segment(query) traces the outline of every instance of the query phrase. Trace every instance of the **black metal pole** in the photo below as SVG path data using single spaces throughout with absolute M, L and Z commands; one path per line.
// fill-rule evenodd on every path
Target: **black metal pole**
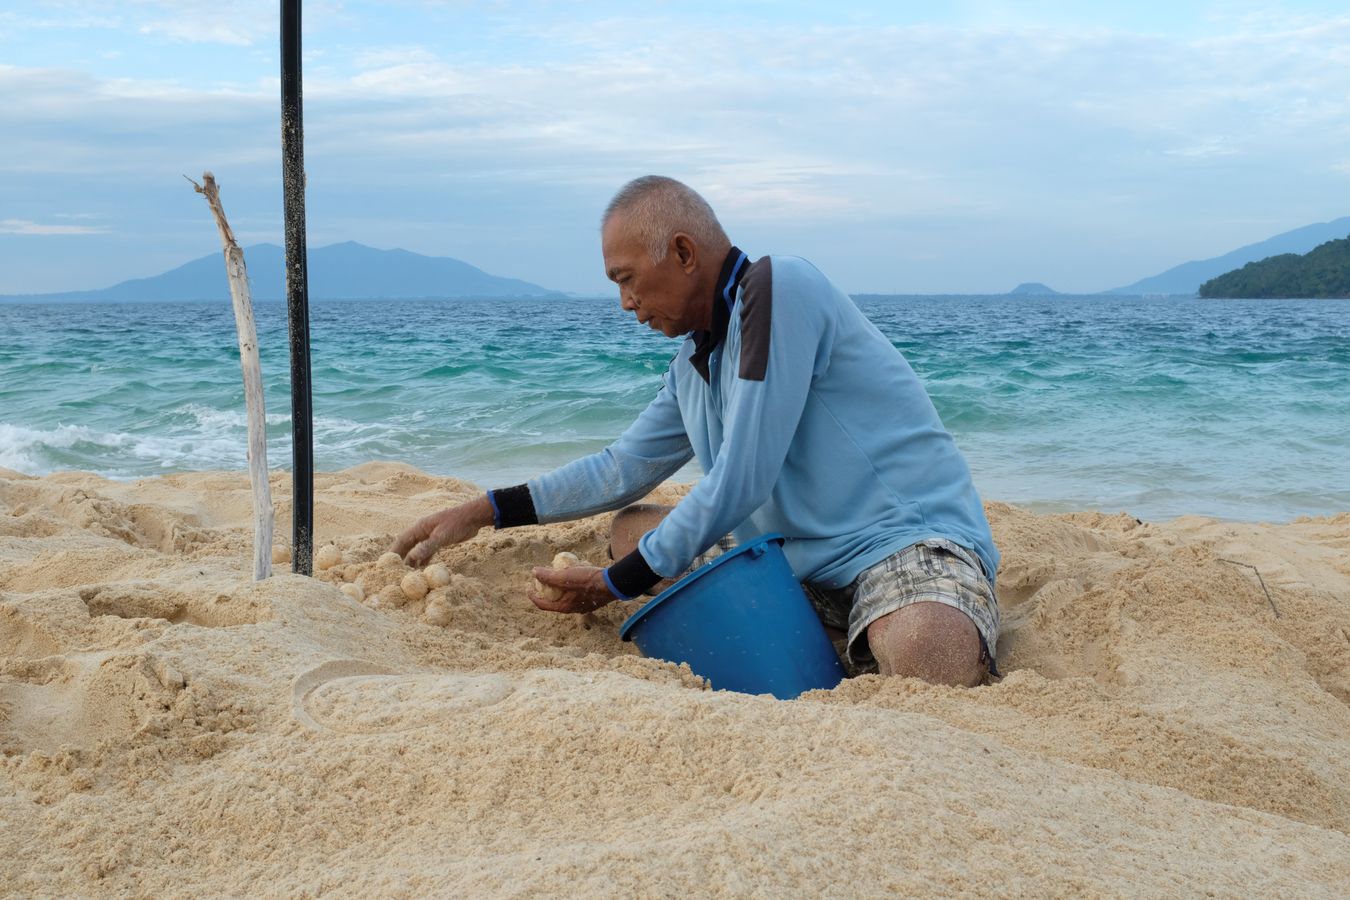
M 313 539 L 313 475 L 312 408 L 305 213 L 305 175 L 303 153 L 303 117 L 301 51 L 301 0 L 281 0 L 281 121 L 286 273 L 291 372 L 293 450 L 293 488 L 292 521 L 293 572 L 312 575 Z

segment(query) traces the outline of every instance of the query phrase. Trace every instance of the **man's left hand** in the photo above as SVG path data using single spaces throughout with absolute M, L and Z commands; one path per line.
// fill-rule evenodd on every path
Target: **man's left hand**
M 528 592 L 529 599 L 541 610 L 566 613 L 586 613 L 606 605 L 616 599 L 609 589 L 604 579 L 604 570 L 598 567 L 575 566 L 564 569 L 556 569 L 545 567 L 535 567 L 532 574 L 539 582 L 562 590 L 564 594 L 557 600 L 542 598 L 533 589 Z

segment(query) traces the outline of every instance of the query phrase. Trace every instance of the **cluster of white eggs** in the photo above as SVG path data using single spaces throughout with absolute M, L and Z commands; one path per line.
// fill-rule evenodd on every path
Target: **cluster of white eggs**
M 424 622 L 442 627 L 449 624 L 452 614 L 448 593 L 442 590 L 461 576 L 453 576 L 445 564 L 435 563 L 420 570 L 410 569 L 399 555 L 391 551 L 383 554 L 373 563 L 345 564 L 344 555 L 337 545 L 330 543 L 316 549 L 313 559 L 316 576 L 334 585 L 350 599 L 374 608 L 404 608 L 408 603 L 421 604 L 421 616 Z M 553 558 L 552 569 L 566 569 L 583 564 L 578 556 L 570 552 L 560 552 Z M 558 600 L 564 591 L 534 579 L 533 583 L 536 594 L 547 599 Z M 283 553 L 286 560 L 290 558 L 289 549 L 279 546 L 274 552 L 274 560 Z
M 339 590 L 352 599 L 375 608 L 400 608 L 411 602 L 425 602 L 422 617 L 429 624 L 444 626 L 450 622 L 450 606 L 445 596 L 431 593 L 450 584 L 453 576 L 445 565 L 437 563 L 420 570 L 410 570 L 398 554 L 388 551 L 378 558 L 372 567 L 368 564 L 343 566 L 344 560 L 341 550 L 335 544 L 326 544 L 314 553 L 314 565 L 319 577 L 336 582 Z

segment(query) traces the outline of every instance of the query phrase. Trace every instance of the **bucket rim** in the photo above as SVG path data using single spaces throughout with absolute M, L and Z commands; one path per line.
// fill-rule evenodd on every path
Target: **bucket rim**
M 658 605 L 665 601 L 688 585 L 710 572 L 725 562 L 749 551 L 756 547 L 772 542 L 783 545 L 787 539 L 781 534 L 773 533 L 760 536 L 748 543 L 740 545 L 718 557 L 709 563 L 684 576 L 674 584 L 643 605 L 625 620 L 620 629 L 619 635 L 622 641 L 631 641 L 630 631 Z

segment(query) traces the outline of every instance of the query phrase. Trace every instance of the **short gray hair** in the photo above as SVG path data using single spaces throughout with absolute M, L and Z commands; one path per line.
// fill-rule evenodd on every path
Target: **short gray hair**
M 622 214 L 626 217 L 628 226 L 646 246 L 653 263 L 659 263 L 664 259 L 673 236 L 679 232 L 687 233 L 699 247 L 712 250 L 731 244 L 711 207 L 703 197 L 683 183 L 665 176 L 649 175 L 631 180 L 617 192 L 605 210 L 601 224 L 602 230 L 616 214 Z

